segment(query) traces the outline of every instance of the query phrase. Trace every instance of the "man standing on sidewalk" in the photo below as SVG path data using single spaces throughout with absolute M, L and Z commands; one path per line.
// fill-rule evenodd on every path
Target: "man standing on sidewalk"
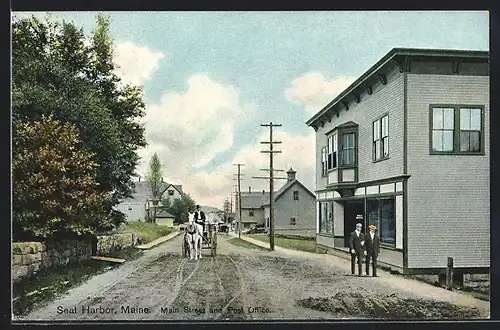
M 362 276 L 362 264 L 363 254 L 364 236 L 362 232 L 361 234 L 362 224 L 357 222 L 355 231 L 351 233 L 349 241 L 349 246 L 351 254 L 351 271 L 354 276 L 355 270 L 356 259 L 357 259 L 358 269 L 358 276 Z
M 378 277 L 376 272 L 377 268 L 377 261 L 380 251 L 380 244 L 379 237 L 375 234 L 376 228 L 374 225 L 369 225 L 369 234 L 365 238 L 365 255 L 366 260 L 365 264 L 366 268 L 366 275 L 370 276 L 369 275 L 370 258 L 372 261 L 372 271 L 373 277 Z

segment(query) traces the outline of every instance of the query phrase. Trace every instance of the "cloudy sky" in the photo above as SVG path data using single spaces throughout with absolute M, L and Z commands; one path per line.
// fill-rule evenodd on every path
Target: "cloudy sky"
M 145 119 L 148 147 L 141 151 L 142 161 L 137 172 L 146 174 L 151 154 L 157 152 L 164 167 L 163 171 L 166 181 L 178 184 L 200 204 L 219 206 L 234 190 L 235 163 L 244 163 L 242 190 L 268 188 L 269 182 L 251 178 L 268 174 L 259 170 L 268 167 L 269 156 L 260 152 L 266 147 L 259 142 L 269 140 L 269 130 L 259 125 L 272 121 L 283 125 L 275 133 L 276 140 L 283 141 L 279 148 L 283 152 L 275 156 L 276 168 L 286 170 L 292 166 L 297 172 L 297 178 L 314 192 L 314 130 L 304 125 L 306 121 L 391 49 L 397 47 L 489 50 L 489 18 L 487 12 L 400 12 L 112 12 L 111 32 L 115 45 L 115 61 L 120 66 L 119 73 L 124 81 L 144 86 L 147 107 Z M 55 19 L 71 20 L 89 32 L 95 27 L 94 12 L 55 12 L 49 14 Z M 283 182 L 277 181 L 278 188 Z

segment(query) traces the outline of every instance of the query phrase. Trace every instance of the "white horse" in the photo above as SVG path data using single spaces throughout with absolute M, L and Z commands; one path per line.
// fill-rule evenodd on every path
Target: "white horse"
M 193 260 L 201 259 L 202 257 L 201 252 L 201 248 L 203 231 L 203 227 L 195 222 L 194 217 L 195 213 L 189 213 L 188 222 L 186 229 L 185 239 L 189 247 L 190 259 Z

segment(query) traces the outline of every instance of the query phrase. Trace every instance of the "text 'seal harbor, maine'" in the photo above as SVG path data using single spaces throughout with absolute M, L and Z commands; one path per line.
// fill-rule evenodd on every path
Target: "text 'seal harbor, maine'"
M 13 321 L 153 321 L 358 320 L 490 319 L 490 146 L 489 13 L 484 11 L 450 12 L 413 11 L 205 12 L 57 12 L 12 12 L 12 168 L 13 184 L 12 245 Z

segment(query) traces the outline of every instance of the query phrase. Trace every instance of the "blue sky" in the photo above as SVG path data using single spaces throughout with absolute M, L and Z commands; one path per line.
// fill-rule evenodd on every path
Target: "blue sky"
M 284 169 L 293 166 L 299 180 L 314 191 L 314 131 L 303 123 L 394 47 L 489 50 L 489 17 L 487 12 L 364 12 L 115 12 L 111 13 L 111 33 L 116 49 L 116 61 L 124 81 L 143 85 L 147 107 L 146 125 L 149 147 L 141 152 L 144 161 L 137 170 L 145 174 L 150 155 L 156 151 L 165 165 L 164 176 L 170 182 L 182 185 L 199 203 L 217 206 L 234 190 L 232 176 L 235 162 L 245 163 L 243 186 L 261 190 L 268 186 L 265 180 L 250 179 L 254 175 L 265 175 L 258 170 L 267 166 L 268 157 L 260 152 L 262 146 L 259 142 L 267 139 L 268 132 L 259 124 L 271 121 L 284 125 L 277 133 L 284 153 L 276 156 L 277 165 Z M 52 12 L 52 18 L 71 20 L 89 32 L 95 27 L 94 12 Z

